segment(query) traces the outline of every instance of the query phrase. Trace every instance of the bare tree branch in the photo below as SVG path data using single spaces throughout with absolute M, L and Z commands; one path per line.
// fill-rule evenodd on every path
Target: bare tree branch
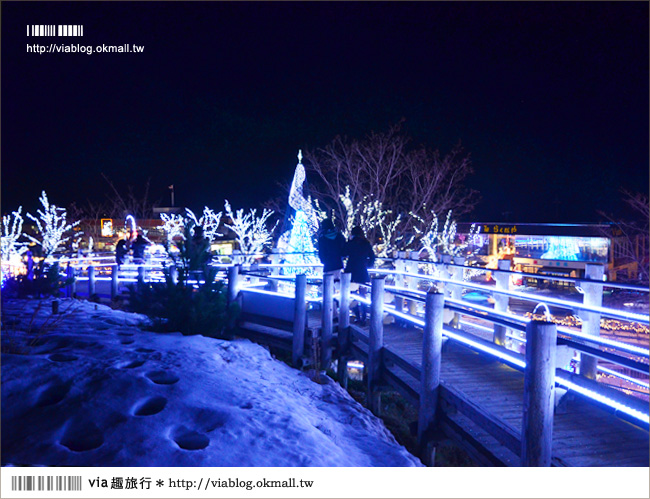
M 113 196 L 108 196 L 108 203 L 107 207 L 111 218 L 124 218 L 129 214 L 133 215 L 136 219 L 151 219 L 155 218 L 153 209 L 159 202 L 149 200 L 150 179 L 147 180 L 143 186 L 144 192 L 140 195 L 135 194 L 133 186 L 127 186 L 127 193 L 123 195 L 115 186 L 115 184 L 104 173 L 100 173 L 106 181 L 111 189 Z
M 649 235 L 650 223 L 650 207 L 647 194 L 635 193 L 622 189 L 623 199 L 626 204 L 632 208 L 634 215 L 634 220 L 625 220 L 617 219 L 603 212 L 598 212 L 611 222 L 615 224 L 614 237 L 612 241 L 612 248 L 615 264 L 622 265 L 632 263 L 636 269 L 637 276 L 627 276 L 632 280 L 638 280 L 647 283 L 650 277 L 649 260 L 650 249 L 649 245 L 650 239 Z
M 412 148 L 410 139 L 401 132 L 401 122 L 380 133 L 372 132 L 361 140 L 352 140 L 338 136 L 327 146 L 306 152 L 306 166 L 312 175 L 311 189 L 315 198 L 335 212 L 338 219 L 346 223 L 347 210 L 341 199 L 349 185 L 348 204 L 356 205 L 371 199 L 396 216 L 402 215 L 400 232 L 410 232 L 415 221 L 408 213 L 415 213 L 427 224 L 431 222 L 432 213 L 440 213 L 453 209 L 456 214 L 460 215 L 470 212 L 478 201 L 478 193 L 465 187 L 464 182 L 473 171 L 470 159 L 459 144 L 443 157 L 438 150 L 430 150 L 423 146 Z

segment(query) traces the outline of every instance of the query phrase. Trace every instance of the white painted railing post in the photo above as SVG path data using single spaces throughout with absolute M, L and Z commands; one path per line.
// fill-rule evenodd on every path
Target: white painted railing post
M 227 301 L 229 307 L 237 301 L 239 293 L 240 269 L 240 265 L 232 265 L 228 270 L 228 276 Z M 231 330 L 235 328 L 236 324 L 235 320 L 232 317 L 229 321 L 227 329 Z
M 232 265 L 228 270 L 228 305 L 236 301 L 239 290 L 240 269 L 240 265 Z
M 426 465 L 433 466 L 435 459 L 435 443 L 432 437 L 435 425 L 437 404 L 440 381 L 440 376 L 442 353 L 442 338 L 444 307 L 444 294 L 430 291 L 426 295 L 425 322 L 423 337 L 422 358 L 422 374 L 419 395 L 420 399 L 418 425 L 418 444 L 420 456 Z
M 338 346 L 339 356 L 337 366 L 337 377 L 342 387 L 347 388 L 347 383 L 348 379 L 347 372 L 347 364 L 350 346 L 350 295 L 351 273 L 341 273 L 340 286 L 339 318 L 338 333 Z
M 96 287 L 95 268 L 93 265 L 89 265 L 87 269 L 88 273 L 88 298 L 90 299 L 96 292 Z
M 498 345 L 505 347 L 507 335 L 507 329 L 505 326 L 494 323 L 494 331 L 493 342 Z M 505 272 L 494 271 L 494 275 L 497 290 L 509 290 L 510 274 Z M 509 303 L 509 296 L 494 293 L 493 297 L 495 301 L 494 307 L 495 311 L 502 312 L 507 312 Z M 498 260 L 498 270 L 503 271 L 509 271 L 511 266 L 511 260 Z
M 417 261 L 406 261 L 405 263 L 406 271 L 410 274 L 419 274 L 418 263 Z M 419 279 L 412 276 L 408 276 L 407 281 L 406 287 L 410 290 L 418 290 L 418 283 Z M 413 300 L 407 300 L 408 312 L 413 315 L 417 315 L 417 302 Z M 415 259 L 418 255 L 411 252 L 409 256 L 411 259 Z
M 595 284 L 582 282 L 580 285 L 584 293 L 583 302 L 585 305 L 598 307 L 602 306 L 603 286 Z M 596 337 L 600 336 L 600 328 L 601 314 L 593 312 L 581 311 L 580 316 L 582 320 L 582 332 Z M 590 379 L 596 379 L 598 360 L 596 357 L 580 354 L 580 374 Z M 585 267 L 585 278 L 593 280 L 602 281 L 604 272 L 604 268 L 602 264 L 597 264 L 587 263 Z
M 449 263 L 451 263 L 452 256 L 438 253 L 436 255 L 436 260 L 438 263 L 434 267 L 437 271 L 441 277 L 447 279 L 451 277 L 449 269 Z M 449 284 L 441 281 L 436 283 L 436 288 L 441 292 L 447 297 L 451 297 L 451 288 Z
M 71 281 L 67 288 L 67 296 L 73 299 L 76 293 L 76 273 L 74 268 L 69 262 L 66 270 L 66 275 L 67 279 L 71 279 Z
M 169 266 L 170 278 L 173 284 L 177 284 L 178 282 L 178 270 L 177 265 L 173 264 Z
M 239 250 L 233 250 L 231 255 L 232 263 L 236 265 L 239 265 L 243 263 L 244 259 L 242 252 Z
M 451 278 L 455 281 L 461 283 L 463 282 L 464 267 L 459 267 L 465 264 L 465 258 L 461 256 L 462 257 L 454 257 L 453 259 L 455 266 L 451 270 Z M 455 284 L 451 286 L 451 297 L 456 300 L 462 300 L 462 284 Z M 451 324 L 455 328 L 460 328 L 460 313 L 455 312 Z
M 521 459 L 521 465 L 528 467 L 547 467 L 551 465 L 552 449 L 552 439 L 555 383 L 557 328 L 554 323 L 542 321 L 530 321 L 526 327 L 526 366 L 524 376 L 524 390 Z
M 294 367 L 301 368 L 303 363 L 306 320 L 307 309 L 306 304 L 306 274 L 298 274 L 295 279 L 295 292 L 294 315 L 292 347 L 292 363 Z
M 269 258 L 270 258 L 270 263 L 273 265 L 279 265 L 280 263 L 281 258 L 279 254 L 278 253 L 278 248 L 272 248 L 272 252 Z M 280 267 L 273 266 L 275 267 L 271 267 L 271 275 L 277 276 L 280 275 Z
M 406 268 L 404 260 L 406 257 L 406 251 L 398 251 L 397 254 L 397 258 L 394 262 L 394 266 L 397 273 L 395 274 L 394 279 L 395 285 L 398 287 L 405 287 L 405 279 L 403 274 L 400 273 L 406 272 Z M 396 308 L 399 312 L 403 312 L 404 308 L 404 297 L 396 295 L 394 304 Z
M 333 322 L 333 305 L 334 277 L 333 273 L 328 272 L 323 275 L 322 317 L 321 340 L 320 351 L 321 355 L 320 364 L 320 371 L 325 372 L 329 367 L 331 362 L 332 356 Z
M 371 409 L 375 414 L 379 414 L 381 409 L 380 402 L 380 394 L 377 386 L 381 383 L 383 336 L 383 311 L 385 282 L 383 276 L 371 278 L 371 303 L 369 333 L 369 341 L 367 378 L 368 398 L 369 404 Z
M 115 264 L 111 266 L 111 299 L 116 299 L 118 295 L 118 275 L 119 265 Z

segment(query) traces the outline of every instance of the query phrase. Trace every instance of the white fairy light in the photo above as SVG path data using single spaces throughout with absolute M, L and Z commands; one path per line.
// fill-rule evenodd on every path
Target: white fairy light
M 245 216 L 243 208 L 233 212 L 230 203 L 226 199 L 225 204 L 226 215 L 231 219 L 232 224 L 225 224 L 226 227 L 230 229 L 235 233 L 246 263 L 251 263 L 255 260 L 255 256 L 266 246 L 272 242 L 271 236 L 277 225 L 277 222 L 270 231 L 266 225 L 269 218 L 273 213 L 273 210 L 264 209 L 260 217 L 257 216 L 257 210 L 251 209 Z
M 184 237 L 184 220 L 182 216 L 178 214 L 172 214 L 169 217 L 167 214 L 161 213 L 160 216 L 164 224 L 163 227 L 163 231 L 167 234 L 167 238 L 168 242 L 172 241 L 174 237 L 181 236 L 179 237 Z
M 22 210 L 22 206 L 10 215 L 6 215 L 2 217 L 3 230 L 0 240 L 0 256 L 2 265 L 1 278 L 3 284 L 9 276 L 18 274 L 23 266 L 21 256 L 27 249 L 26 243 L 18 241 L 22 234 L 23 218 L 21 214 Z
M 222 236 L 223 234 L 217 232 L 219 227 L 222 216 L 222 212 L 215 213 L 213 210 L 205 206 L 201 218 L 197 219 L 196 215 L 188 208 L 186 208 L 186 216 L 193 221 L 195 226 L 199 226 L 203 228 L 204 235 L 209 241 L 211 244 L 217 236 Z
M 80 221 L 76 221 L 70 224 L 66 223 L 67 215 L 66 210 L 55 205 L 50 205 L 45 191 L 43 191 L 39 199 L 45 210 L 37 210 L 39 218 L 27 213 L 27 217 L 31 219 L 36 223 L 37 229 L 40 239 L 30 235 L 26 235 L 30 240 L 42 246 L 44 254 L 46 258 L 50 256 L 62 245 L 72 237 L 76 238 L 81 236 L 82 232 L 67 237 L 63 237 L 66 232 L 70 231 L 80 223 Z
M 10 215 L 6 215 L 2 217 L 3 229 L 0 248 L 0 254 L 3 261 L 8 261 L 14 255 L 20 255 L 27 250 L 25 243 L 18 241 L 22 234 L 23 218 L 21 214 L 22 210 L 22 206 Z
M 439 220 L 437 214 L 432 212 L 433 217 L 428 226 L 420 228 L 414 225 L 414 230 L 415 234 L 408 243 L 411 244 L 416 237 L 420 237 L 421 252 L 426 251 L 430 260 L 434 261 L 438 261 L 437 254 L 449 255 L 454 257 L 459 256 L 472 257 L 478 250 L 480 239 L 480 227 L 475 224 L 471 225 L 469 235 L 463 240 L 457 240 L 457 223 L 451 217 L 453 211 L 449 209 L 442 231 L 439 230 Z M 474 275 L 485 273 L 485 269 L 469 270 L 465 269 L 464 278 L 468 279 Z M 413 218 L 423 226 L 425 221 L 420 217 L 413 213 L 409 213 Z M 432 273 L 436 272 L 432 267 L 427 272 Z
M 378 230 L 381 235 L 381 242 L 373 245 L 374 252 L 380 257 L 389 257 L 397 248 L 396 243 L 400 238 L 396 237 L 398 227 L 401 222 L 401 214 L 393 218 L 393 214 L 392 210 L 385 210 L 382 202 L 366 196 L 360 201 L 354 204 L 350 190 L 350 186 L 346 186 L 344 193 L 339 196 L 345 211 L 346 220 L 343 235 L 349 239 L 352 228 L 358 224 L 363 230 L 367 234 L 372 231 Z

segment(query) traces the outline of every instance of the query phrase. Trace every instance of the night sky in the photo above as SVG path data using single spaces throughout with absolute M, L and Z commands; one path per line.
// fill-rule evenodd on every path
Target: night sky
M 105 173 L 121 190 L 151 178 L 151 197 L 169 205 L 168 185 L 175 184 L 176 204 L 200 210 L 204 204 L 220 210 L 226 197 L 237 207 L 255 207 L 280 193 L 277 183 L 291 181 L 298 149 L 324 146 L 338 134 L 360 138 L 372 130 L 381 131 L 404 118 L 404 129 L 416 142 L 447 152 L 459 140 L 471 155 L 475 172 L 468 184 L 481 192 L 482 200 L 467 221 L 594 222 L 601 219 L 598 210 L 626 216 L 619 188 L 648 193 L 649 155 L 648 2 L 369 3 L 137 2 L 18 3 L 2 1 L 2 212 L 37 208 L 39 192 L 45 188 L 52 202 L 62 206 L 92 198 L 104 200 L 110 189 L 100 174 Z M 143 54 L 27 54 L 28 43 L 84 45 L 144 44 Z M 27 24 L 82 24 L 85 36 L 76 38 L 27 37 Z

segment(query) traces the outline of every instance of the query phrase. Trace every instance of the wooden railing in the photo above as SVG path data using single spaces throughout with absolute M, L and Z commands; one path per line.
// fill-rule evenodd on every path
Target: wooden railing
M 599 359 L 637 374 L 632 379 L 647 389 L 649 355 L 647 346 L 632 345 L 600 336 L 600 318 L 607 317 L 648 325 L 648 316 L 601 306 L 603 287 L 613 287 L 648 293 L 647 288 L 602 282 L 602 266 L 587 264 L 587 278 L 571 280 L 583 293 L 583 303 L 511 289 L 508 263 L 501 263 L 494 272 L 496 284 L 491 286 L 463 280 L 463 274 L 468 268 L 461 259 L 432 262 L 401 258 L 385 260 L 381 268 L 374 269 L 369 298 L 370 318 L 368 330 L 350 322 L 350 301 L 365 299 L 350 292 L 350 275 L 343 274 L 336 293 L 332 276 L 282 275 L 283 264 L 279 262 L 247 265 L 219 264 L 223 271 L 219 278 L 228 280 L 229 301 L 239 300 L 243 313 L 266 317 L 272 324 L 258 325 L 269 339 L 279 330 L 287 341 L 281 342 L 292 354 L 292 361 L 297 368 L 307 365 L 306 345 L 316 338 L 320 349 L 319 365 L 322 370 L 335 358 L 338 362 L 337 377 L 343 385 L 347 384 L 347 360 L 356 358 L 365 362 L 370 406 L 378 411 L 378 394 L 382 385 L 389 384 L 404 394 L 419 408 L 418 439 L 423 459 L 431 461 L 431 428 L 435 421 L 446 421 L 438 414 L 444 405 L 452 405 L 485 429 L 506 447 L 520 456 L 522 465 L 546 466 L 552 463 L 550 430 L 553 418 L 553 391 L 560 386 L 648 431 L 648 403 L 597 382 Z M 440 384 L 440 366 L 443 342 L 458 343 L 524 372 L 524 409 L 521 435 L 517 434 L 459 395 L 455 389 Z M 77 277 L 75 286 L 87 281 L 87 294 L 95 293 L 98 280 L 110 280 L 112 297 L 117 289 L 116 281 L 160 279 L 164 264 L 118 267 L 113 263 L 70 261 L 65 272 Z M 415 365 L 383 344 L 383 320 L 385 315 L 391 315 L 423 330 L 421 365 Z M 582 325 L 580 330 L 557 326 L 551 322 L 519 316 L 508 312 L 509 298 L 581 311 Z M 463 328 L 462 316 L 472 317 L 489 326 L 491 339 L 479 338 Z M 465 289 L 482 291 L 494 297 L 494 308 L 489 308 L 462 300 Z M 579 375 L 566 369 L 574 351 L 580 353 Z M 318 328 L 309 327 L 308 314 L 321 314 Z M 507 347 L 508 343 L 525 346 L 524 355 Z M 394 296 L 394 305 L 385 304 L 387 291 Z M 445 309 L 452 315 L 447 325 L 443 320 Z M 413 379 L 409 382 L 403 375 L 395 374 L 395 367 Z M 250 327 L 256 321 L 247 317 L 245 327 Z M 334 316 L 334 300 L 338 305 L 338 316 Z M 558 279 L 534 274 L 537 279 Z M 434 275 L 426 267 L 437 267 Z M 301 265 L 290 263 L 293 271 Z

